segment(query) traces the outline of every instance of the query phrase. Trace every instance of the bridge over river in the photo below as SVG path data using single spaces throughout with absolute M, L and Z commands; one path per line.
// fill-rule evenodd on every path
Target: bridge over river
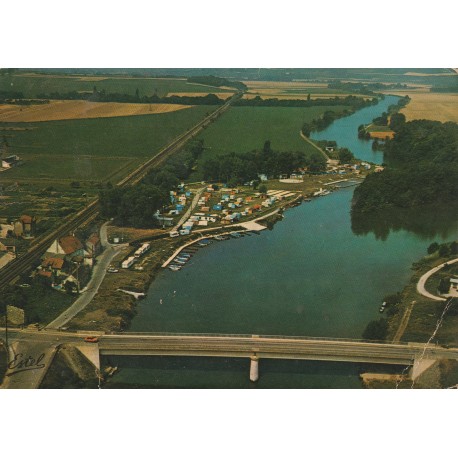
M 66 332 L 47 330 L 36 331 L 26 330 L 10 330 L 9 368 L 4 379 L 15 378 L 14 387 L 21 387 L 21 377 L 30 386 L 30 380 L 27 376 L 28 371 L 17 371 L 19 365 L 28 358 L 30 366 L 39 359 L 46 344 L 52 352 L 60 344 L 68 344 L 76 346 L 100 371 L 100 356 L 116 355 L 127 356 L 148 356 L 152 355 L 169 356 L 223 357 L 246 358 L 251 359 L 250 380 L 257 381 L 259 374 L 259 361 L 265 358 L 354 362 L 411 366 L 410 376 L 414 380 L 438 359 L 451 359 L 458 360 L 458 348 L 447 348 L 432 344 L 410 343 L 389 343 L 342 339 L 289 336 L 210 334 L 134 333 L 103 334 L 95 332 Z M 98 342 L 90 343 L 83 341 L 86 336 L 98 335 Z M 49 366 L 43 365 L 35 370 L 45 373 Z M 21 353 L 14 352 L 20 342 Z M 36 353 L 36 348 L 40 348 L 40 355 Z

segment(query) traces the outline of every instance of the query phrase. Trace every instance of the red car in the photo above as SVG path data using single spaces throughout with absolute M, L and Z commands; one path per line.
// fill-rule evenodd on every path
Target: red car
M 100 340 L 96 337 L 92 336 L 87 336 L 89 337 L 85 337 L 84 340 L 86 342 L 92 343 L 96 343 Z

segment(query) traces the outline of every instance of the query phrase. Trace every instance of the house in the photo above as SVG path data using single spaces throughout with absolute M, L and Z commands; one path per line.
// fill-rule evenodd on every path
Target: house
M 0 251 L 15 253 L 16 251 L 16 240 L 11 238 L 5 238 L 0 240 Z
M 45 257 L 55 257 L 51 255 L 64 255 L 64 259 L 68 262 L 72 262 L 76 258 L 84 258 L 86 253 L 84 249 L 83 245 L 80 240 L 76 237 L 72 235 L 68 235 L 55 240 L 45 253 Z
M 100 238 L 97 233 L 93 233 L 86 242 L 86 248 L 90 256 L 90 257 L 94 258 L 101 252 L 102 248 Z
M 19 161 L 19 156 L 15 155 L 11 155 L 3 159 L 1 164 L 2 168 L 8 169 L 18 165 Z
M 14 221 L 13 225 L 14 227 L 13 231 L 15 236 L 19 237 L 21 236 L 26 238 L 34 236 L 36 228 L 36 220 L 34 216 L 22 215 L 18 220 Z
M 157 215 L 156 218 L 159 224 L 163 227 L 172 227 L 174 224 L 174 219 L 170 217 L 160 216 L 162 215 Z M 179 213 L 174 213 L 177 214 Z
M 59 257 L 48 257 L 43 260 L 41 264 L 41 269 L 39 273 L 41 276 L 40 272 L 49 272 L 54 276 L 59 276 L 61 275 L 65 260 L 63 258 Z M 48 276 L 47 273 L 46 276 Z

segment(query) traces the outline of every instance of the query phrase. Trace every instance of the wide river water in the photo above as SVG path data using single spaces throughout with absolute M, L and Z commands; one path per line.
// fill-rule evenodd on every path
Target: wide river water
M 386 231 L 381 235 L 369 227 L 351 221 L 350 208 L 354 188 L 346 188 L 286 211 L 284 220 L 276 224 L 273 230 L 209 245 L 196 253 L 180 272 L 161 271 L 150 287 L 146 298 L 138 303 L 138 315 L 132 320 L 131 331 L 213 333 L 231 333 L 359 338 L 368 322 L 379 317 L 378 309 L 384 295 L 401 290 L 411 276 L 410 265 L 425 254 L 427 246 L 433 241 L 452 240 L 458 236 L 456 217 L 446 220 L 434 216 L 424 232 L 414 222 L 410 225 L 404 221 L 393 230 L 386 221 L 392 219 L 385 215 L 383 221 L 373 223 L 374 229 L 383 226 Z M 107 363 L 121 368 L 106 387 L 142 387 L 297 388 L 360 388 L 359 373 L 376 368 L 367 365 L 301 361 L 262 360 L 260 364 L 260 379 L 255 385 L 248 381 L 249 360 L 228 358 L 126 357 L 110 359 Z M 371 143 L 357 139 L 357 126 L 368 123 L 398 99 L 387 97 L 380 103 L 337 121 L 319 135 L 320 139 L 336 140 L 339 145 L 349 147 L 358 158 L 381 164 L 382 153 L 372 153 Z

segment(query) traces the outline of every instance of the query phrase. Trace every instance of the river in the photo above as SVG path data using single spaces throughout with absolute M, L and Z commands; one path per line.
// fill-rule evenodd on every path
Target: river
M 351 220 L 350 211 L 353 188 L 344 188 L 327 196 L 318 198 L 286 211 L 284 220 L 259 234 L 212 244 L 198 251 L 180 272 L 161 271 L 149 289 L 146 299 L 139 302 L 137 316 L 132 320 L 131 331 L 264 334 L 359 338 L 368 322 L 379 317 L 378 309 L 384 295 L 401 290 L 411 276 L 410 265 L 425 254 L 427 246 L 434 240 L 440 241 L 451 240 L 458 236 L 456 215 L 450 220 L 435 218 L 425 233 L 402 225 L 391 228 L 384 215 L 385 231 L 382 236 L 370 227 Z M 248 381 L 249 361 L 244 359 L 204 358 L 143 357 L 139 358 L 111 358 L 107 363 L 121 367 L 120 371 L 106 386 L 184 387 L 271 388 L 360 388 L 359 373 L 375 369 L 368 365 L 297 361 L 262 360 L 260 364 L 260 380 L 254 385 Z M 383 101 L 336 122 L 320 134 L 320 138 L 337 141 L 338 145 L 349 147 L 359 158 L 382 163 L 382 152 L 372 153 L 370 142 L 357 140 L 357 126 L 368 123 L 398 99 L 387 96 Z

